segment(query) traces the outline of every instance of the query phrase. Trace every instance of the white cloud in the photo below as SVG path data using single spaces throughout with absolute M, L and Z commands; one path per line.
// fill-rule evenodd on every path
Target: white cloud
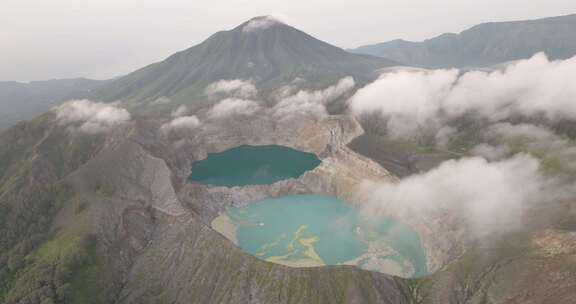
M 506 67 L 503 71 L 485 72 L 467 72 L 460 78 L 446 101 L 445 109 L 453 116 L 459 115 L 465 112 L 476 111 L 481 115 L 497 120 L 505 119 L 514 114 L 520 114 L 528 116 L 542 113 L 552 120 L 563 118 L 576 119 L 576 76 L 576 57 L 562 61 L 549 61 L 542 52 L 527 60 L 518 61 Z
M 412 136 L 423 129 L 427 130 L 440 128 L 452 120 L 468 113 L 494 122 L 505 120 L 515 115 L 520 115 L 529 117 L 541 114 L 551 120 L 562 119 L 576 119 L 576 58 L 560 61 L 549 61 L 544 54 L 538 54 L 530 59 L 515 62 L 500 70 L 488 72 L 484 71 L 472 71 L 461 74 L 456 70 L 402 70 L 383 74 L 378 80 L 360 90 L 349 100 L 352 111 L 358 115 L 377 112 L 385 118 L 390 135 L 400 137 Z
M 490 159 L 500 159 L 506 157 L 515 150 L 521 150 L 536 155 L 544 162 L 561 164 L 563 170 L 576 170 L 576 148 L 571 139 L 557 134 L 551 129 L 547 127 L 528 124 L 497 123 L 489 126 L 483 135 L 483 140 L 490 144 L 481 144 L 473 148 L 472 152 L 477 155 L 481 155 Z
M 293 95 L 285 97 L 274 107 L 274 114 L 280 117 L 284 117 L 292 115 L 315 115 L 321 117 L 326 115 L 326 111 L 325 104 L 335 100 L 351 90 L 355 85 L 355 80 L 351 77 L 346 77 L 339 80 L 338 83 L 323 90 L 311 91 L 306 91 L 302 90 Z
M 489 160 L 499 160 L 504 158 L 512 152 L 507 146 L 503 145 L 491 145 L 486 143 L 482 143 L 475 146 L 470 151 L 473 155 L 480 156 Z
M 289 96 L 293 95 L 295 90 L 297 89 L 296 86 L 290 85 L 284 85 L 273 92 L 272 96 L 273 100 L 278 102 Z
M 161 131 L 165 133 L 176 130 L 176 131 L 183 130 L 191 130 L 201 125 L 200 120 L 195 116 L 182 116 L 184 117 L 179 117 L 175 118 L 169 122 L 166 123 L 161 126 Z
M 182 105 L 175 109 L 176 110 L 172 111 L 171 116 L 174 117 L 178 117 L 186 115 L 189 111 L 188 107 L 183 105 Z
M 442 101 L 446 98 L 458 76 L 458 70 L 436 70 L 432 71 L 412 70 L 403 70 L 395 72 L 383 74 L 378 80 L 358 91 L 350 100 L 351 109 L 357 114 L 375 112 L 379 113 L 388 120 L 388 130 L 393 137 L 409 136 L 417 132 L 424 126 L 430 125 L 435 127 L 439 125 L 440 112 Z
M 253 19 L 248 22 L 248 24 L 243 27 L 242 30 L 245 33 L 249 33 L 267 29 L 276 25 L 284 24 L 284 22 L 280 21 L 278 17 L 268 16 L 264 16 L 262 17 L 258 17 Z
M 253 98 L 258 95 L 258 91 L 253 82 L 254 81 L 248 80 L 235 79 L 233 80 L 221 80 L 217 82 L 210 84 L 206 89 L 206 93 L 210 96 L 219 94 L 223 94 L 226 96 L 235 97 L 244 99 Z
M 457 135 L 457 129 L 453 127 L 447 126 L 441 128 L 440 129 L 435 135 L 435 141 L 437 146 L 441 148 L 446 148 L 448 145 L 451 139 Z
M 225 117 L 233 115 L 251 115 L 258 111 L 261 108 L 257 101 L 232 98 L 228 98 L 221 101 L 214 105 L 207 113 L 208 117 L 216 119 Z
M 505 122 L 506 123 L 499 123 L 491 125 L 488 129 L 485 135 L 489 138 L 493 138 L 498 137 L 505 140 L 510 139 L 526 139 L 532 141 L 548 141 L 557 140 L 560 138 L 552 130 L 546 127 L 529 124 L 513 124 Z
M 368 202 L 367 208 L 370 214 L 393 215 L 405 217 L 421 216 L 436 217 L 447 213 L 456 218 L 462 219 L 471 230 L 479 236 L 486 236 L 519 228 L 522 223 L 522 211 L 532 204 L 552 201 L 560 197 L 563 193 L 554 180 L 548 179 L 539 173 L 539 164 L 537 160 L 527 155 L 517 155 L 512 158 L 497 162 L 489 162 L 481 158 L 469 158 L 447 161 L 431 171 L 403 179 L 396 183 L 384 183 L 364 182 L 359 190 Z
M 117 125 L 129 121 L 131 117 L 130 113 L 126 110 L 107 103 L 95 102 L 88 100 L 72 100 L 61 105 L 53 109 L 60 124 L 65 125 L 72 124 L 74 128 L 80 131 L 88 133 L 100 133 L 105 132 Z
M 312 102 L 317 103 L 326 103 L 334 100 L 341 96 L 345 93 L 352 89 L 355 85 L 355 80 L 351 77 L 346 77 L 341 79 L 334 85 L 322 90 L 312 91 L 300 91 L 294 95 L 285 98 L 282 102 L 287 103 Z
M 170 103 L 172 100 L 170 98 L 166 97 L 160 97 L 156 99 L 150 103 L 154 105 L 165 104 Z

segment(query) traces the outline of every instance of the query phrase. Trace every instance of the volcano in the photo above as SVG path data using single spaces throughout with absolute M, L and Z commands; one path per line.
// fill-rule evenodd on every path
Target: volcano
M 287 83 L 299 81 L 304 89 L 317 89 L 325 87 L 339 78 L 351 76 L 359 83 L 367 82 L 377 77 L 376 69 L 397 65 L 393 61 L 373 56 L 348 53 L 342 49 L 319 40 L 270 16 L 263 16 L 251 19 L 231 30 L 218 32 L 200 44 L 175 54 L 160 62 L 152 64 L 116 80 L 98 90 L 95 98 L 106 101 L 122 100 L 135 102 L 150 101 L 165 97 L 187 103 L 202 100 L 205 87 L 216 81 L 234 79 L 251 79 L 263 93 L 269 93 Z

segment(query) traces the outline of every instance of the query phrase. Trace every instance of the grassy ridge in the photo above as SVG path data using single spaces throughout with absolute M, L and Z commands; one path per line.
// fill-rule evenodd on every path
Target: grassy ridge
M 46 114 L 32 121 L 18 124 L 0 135 L 0 303 L 82 303 L 75 300 L 83 294 L 91 292 L 89 288 L 73 288 L 72 283 L 79 284 L 88 280 L 90 271 L 85 271 L 93 264 L 97 242 L 89 233 L 89 229 L 83 229 L 74 222 L 86 225 L 88 221 L 79 214 L 75 214 L 64 232 L 54 228 L 54 220 L 63 208 L 74 208 L 78 201 L 72 188 L 62 182 L 62 178 L 86 161 L 95 153 L 101 141 L 98 136 L 84 136 L 71 132 L 51 121 L 50 114 Z M 92 295 L 85 297 L 96 299 Z

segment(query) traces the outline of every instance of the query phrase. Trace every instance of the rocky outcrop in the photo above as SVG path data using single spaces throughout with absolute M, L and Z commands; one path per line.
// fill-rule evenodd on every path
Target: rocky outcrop
M 84 187 L 90 187 L 97 192 L 104 192 L 116 198 L 131 201 L 144 201 L 149 206 L 163 213 L 174 216 L 182 215 L 186 212 L 179 202 L 171 182 L 171 172 L 164 161 L 150 155 L 139 145 L 129 140 L 115 147 L 104 151 L 82 168 L 74 177 L 82 179 Z
M 408 303 L 403 287 L 396 279 L 385 275 L 367 272 L 351 267 L 334 267 L 299 269 L 287 267 L 262 261 L 242 252 L 232 243 L 192 216 L 184 216 L 177 218 L 163 218 L 148 249 L 137 260 L 131 270 L 118 301 L 120 303 L 306 303 Z
M 472 247 L 461 257 L 455 261 L 448 267 L 421 281 L 416 289 L 417 299 L 422 303 L 526 303 L 530 304 L 543 303 L 574 303 L 576 299 L 574 292 L 576 285 L 576 251 L 573 245 L 576 237 L 576 233 L 554 229 L 547 229 L 532 233 L 516 233 L 508 236 L 498 241 Z

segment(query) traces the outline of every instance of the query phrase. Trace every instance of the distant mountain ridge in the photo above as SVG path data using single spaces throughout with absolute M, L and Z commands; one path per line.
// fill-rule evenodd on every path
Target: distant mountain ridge
M 409 65 L 431 68 L 464 67 L 490 65 L 515 60 L 528 58 L 539 52 L 544 52 L 552 59 L 566 59 L 576 55 L 576 14 L 570 15 L 523 21 L 499 22 L 484 23 L 473 27 L 458 34 L 448 33 L 420 42 L 413 42 L 399 39 L 377 44 L 363 46 L 350 50 L 352 53 L 365 54 L 383 57 Z
M 374 70 L 397 64 L 389 60 L 373 56 L 352 54 L 315 38 L 297 29 L 283 23 L 269 16 L 255 17 L 231 30 L 216 33 L 203 42 L 186 50 L 177 53 L 160 62 L 152 64 L 114 81 L 98 90 L 95 97 L 107 101 L 124 100 L 140 102 L 153 100 L 164 97 L 188 102 L 201 96 L 206 86 L 215 81 L 226 79 L 252 79 L 262 91 L 270 91 L 298 78 L 306 80 L 309 87 L 324 87 L 341 77 L 350 76 L 367 81 L 376 76 Z
M 92 89 L 104 83 L 104 81 L 86 79 L 84 78 L 75 78 L 73 79 L 65 79 L 41 81 L 35 81 L 27 83 L 15 82 L 0 82 L 0 129 L 5 128 L 21 120 L 29 119 L 46 111 L 56 104 L 70 98 L 76 98 L 88 95 Z

